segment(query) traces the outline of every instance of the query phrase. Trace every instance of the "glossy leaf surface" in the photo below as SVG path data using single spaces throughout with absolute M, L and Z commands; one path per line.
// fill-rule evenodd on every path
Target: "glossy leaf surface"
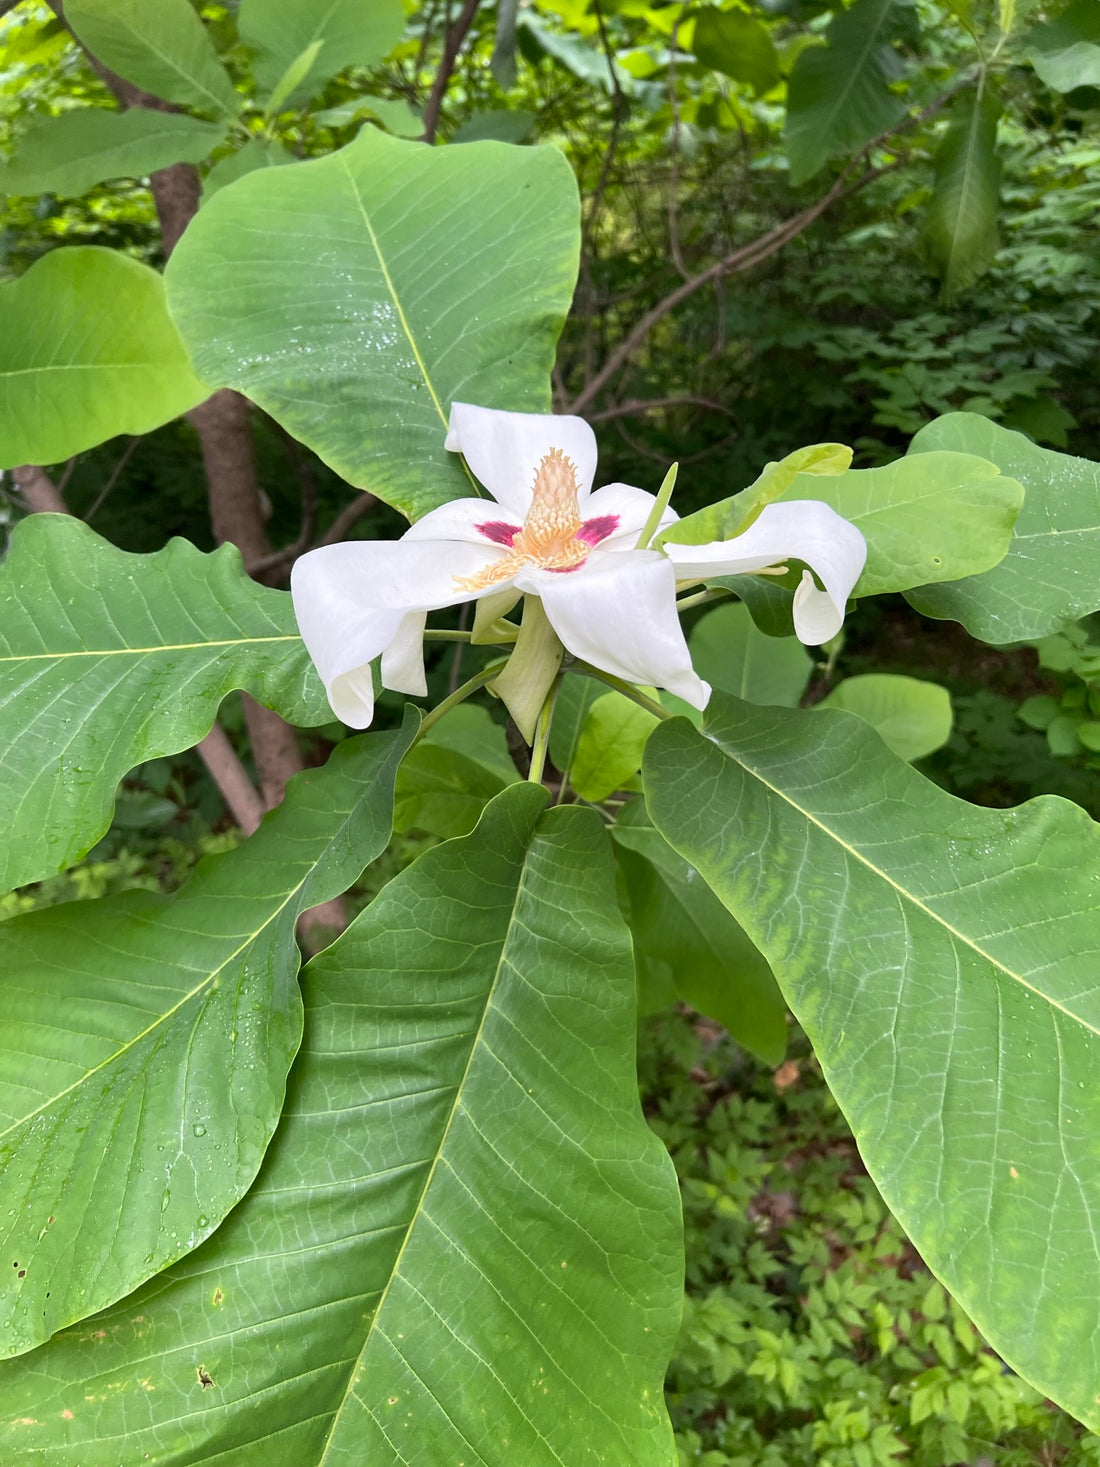
M 207 395 L 194 374 L 185 349 L 165 307 L 162 278 L 152 269 L 118 252 L 100 247 L 77 246 L 52 250 L 40 258 L 23 276 L 0 285 L 0 312 L 5 326 L 0 335 L 0 391 L 4 396 L 0 422 L 0 467 L 54 464 L 119 434 L 143 434 L 192 408 Z
M 510 409 L 547 412 L 555 341 L 572 296 L 578 244 L 576 186 L 564 157 L 553 148 L 519 149 L 491 143 L 438 149 L 400 141 L 366 126 L 353 144 L 328 157 L 290 168 L 250 173 L 206 204 L 173 254 L 166 277 L 171 308 L 205 381 L 240 388 L 352 483 L 373 492 L 413 518 L 452 498 L 474 494 L 473 482 L 443 445 L 452 400 Z
M 201 111 L 235 115 L 242 103 L 215 51 L 210 35 L 188 0 L 65 0 L 65 20 L 91 54 L 124 79 L 156 97 L 194 107 Z
M 302 1033 L 295 923 L 303 909 L 341 893 L 389 841 L 395 767 L 417 724 L 414 714 L 404 735 L 374 734 L 341 745 L 326 768 L 292 779 L 285 800 L 242 847 L 204 862 L 180 892 L 165 896 L 143 891 L 49 908 L 0 923 L 0 967 L 5 977 L 5 1022 L 0 1042 L 0 1241 L 18 1267 L 0 1272 L 4 1354 L 28 1351 L 61 1328 L 120 1299 L 206 1238 L 252 1183 L 282 1109 L 286 1077 Z
M 117 783 L 137 763 L 192 746 L 210 730 L 222 697 L 241 687 L 294 722 L 316 726 L 331 720 L 331 711 L 296 631 L 289 594 L 261 587 L 244 575 L 237 550 L 227 547 L 206 555 L 179 539 L 152 556 L 119 552 L 75 518 L 34 514 L 16 527 L 9 555 L 0 570 L 0 825 L 8 836 L 0 860 L 0 889 L 7 890 L 61 871 L 82 855 L 108 828 Z
M 1100 1287 L 1100 1157 L 1095 1076 L 1100 1044 L 1097 895 L 1100 833 L 1079 806 L 1047 796 L 1014 810 L 977 809 L 941 791 L 893 755 L 857 718 L 837 712 L 763 709 L 716 697 L 703 736 L 681 719 L 661 725 L 646 747 L 647 802 L 657 828 L 696 867 L 767 957 L 791 1008 L 806 1030 L 876 1183 L 923 1257 L 1010 1366 L 1095 1429 L 1100 1342 L 1090 1324 Z
M 670 1160 L 641 1117 L 633 1063 L 634 979 L 629 938 L 615 902 L 606 837 L 593 813 L 561 808 L 540 819 L 545 795 L 525 784 L 503 793 L 471 836 L 430 850 L 382 892 L 340 940 L 305 969 L 306 1028 L 283 1122 L 252 1191 L 207 1244 L 123 1304 L 9 1366 L 0 1380 L 4 1419 L 19 1422 L 12 1446 L 49 1447 L 52 1467 L 101 1467 L 119 1451 L 193 1465 L 261 1460 L 271 1467 L 348 1467 L 394 1462 L 671 1467 L 676 1458 L 661 1381 L 679 1321 L 682 1262 L 677 1188 Z
M 947 449 L 980 454 L 1025 487 L 1025 498 L 1006 556 L 988 572 L 943 585 L 929 585 L 909 591 L 907 598 L 923 615 L 959 621 L 975 636 L 994 645 L 1045 636 L 1100 607 L 1100 583 L 1096 571 L 1100 542 L 1100 464 L 1036 446 L 1031 440 L 975 414 L 956 413 L 943 416 L 920 431 L 910 444 L 909 455 L 925 455 Z
M 21 135 L 11 160 L 0 169 L 0 193 L 27 195 L 48 192 L 63 196 L 79 196 L 102 181 L 122 177 L 138 178 L 177 162 L 199 163 L 225 137 L 224 127 L 176 113 L 163 113 L 142 108 L 114 111 L 103 108 L 78 108 L 38 123 Z

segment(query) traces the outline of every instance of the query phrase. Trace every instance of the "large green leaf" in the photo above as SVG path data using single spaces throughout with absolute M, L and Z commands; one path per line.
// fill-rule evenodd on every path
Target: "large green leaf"
M 679 1320 L 682 1260 L 675 1178 L 668 1157 L 641 1120 L 633 1065 L 634 979 L 629 936 L 616 907 L 606 838 L 594 813 L 560 808 L 540 820 L 544 794 L 527 783 L 503 792 L 471 836 L 432 849 L 388 886 L 339 941 L 305 969 L 306 1037 L 290 1083 L 286 1116 L 251 1192 L 208 1243 L 121 1305 L 5 1368 L 0 1397 L 13 1448 L 48 1450 L 51 1467 L 106 1467 L 121 1460 L 286 1467 L 372 1467 L 384 1463 L 673 1467 L 676 1452 L 662 1402 L 662 1377 Z
M 1002 474 L 1002 466 L 971 451 L 928 453 L 874 468 L 833 473 L 796 473 L 779 492 L 768 495 L 768 503 L 814 499 L 821 500 L 859 528 L 867 540 L 867 563 L 852 594 L 856 597 L 906 590 L 928 581 L 950 581 L 989 569 L 1005 556 L 1025 493 L 1019 482 Z M 760 506 L 752 487 L 695 515 L 687 516 L 664 534 L 663 539 L 695 544 L 735 534 Z
M 808 46 L 800 53 L 790 79 L 786 134 L 792 184 L 800 184 L 815 176 L 833 153 L 854 151 L 898 122 L 905 113 L 905 102 L 891 87 L 904 75 L 905 66 L 893 43 L 909 35 L 913 27 L 912 9 L 906 0 L 857 0 L 847 9 L 839 9 L 827 30 L 825 46 Z
M 382 62 L 401 37 L 404 27 L 403 0 L 278 0 L 241 0 L 238 22 L 241 39 L 257 52 L 253 70 L 262 89 L 272 89 L 297 58 L 320 42 L 315 58 L 284 100 L 290 103 L 312 96 L 323 83 L 349 65 L 375 66 Z
M 191 369 L 187 353 L 165 307 L 162 279 L 154 270 L 129 257 L 105 248 L 80 246 L 53 250 L 37 261 L 21 278 L 0 285 L 0 392 L 0 467 L 57 463 L 118 434 L 144 434 L 195 406 L 207 393 Z
M 643 708 L 621 693 L 605 691 L 593 700 L 587 711 L 568 771 L 569 779 L 578 794 L 585 800 L 599 802 L 618 790 L 640 769 L 645 742 L 658 720 L 656 715 Z
M 344 890 L 390 838 L 395 767 L 418 722 L 413 714 L 405 735 L 374 734 L 340 745 L 327 768 L 292 779 L 284 802 L 240 849 L 205 861 L 185 887 L 170 897 L 144 892 L 44 909 L 0 924 L 0 966 L 5 978 L 5 1021 L 0 1042 L 0 1242 L 15 1267 L 0 1272 L 4 1354 L 28 1351 L 63 1327 L 118 1300 L 209 1236 L 253 1181 L 282 1109 L 286 1075 L 302 1034 L 294 926 L 301 911 Z
M 926 236 L 933 259 L 941 272 L 943 299 L 950 300 L 987 268 L 998 248 L 997 223 L 1001 166 L 996 151 L 997 128 L 1001 112 L 1000 100 L 983 76 L 982 83 L 955 99 L 953 119 L 934 157 L 935 182 L 926 220 Z
M 924 1258 L 1010 1366 L 1091 1426 L 1099 1426 L 1100 1337 L 1094 1327 L 1100 1292 L 1100 1158 L 1096 1069 L 1100 1023 L 1096 878 L 1100 854 L 1098 829 L 1075 804 L 1047 796 L 1014 810 L 976 809 L 938 789 L 893 755 L 857 717 L 837 712 L 764 709 L 716 697 L 703 735 L 681 719 L 662 724 L 646 746 L 647 801 L 657 828 L 699 871 L 764 953 L 814 1047 L 876 1183 Z
M 761 22 L 741 11 L 706 8 L 696 12 L 691 44 L 691 49 L 699 62 L 732 78 L 750 85 L 757 94 L 766 93 L 778 84 L 780 77 L 777 57 L 770 33 Z
M 450 403 L 455 399 L 507 409 L 547 411 L 555 343 L 573 291 L 578 244 L 576 185 L 564 157 L 554 148 L 517 149 L 492 143 L 436 149 L 397 140 L 366 126 L 354 143 L 328 157 L 291 168 L 252 173 L 221 192 L 203 208 L 174 252 L 166 275 L 172 312 L 192 350 L 198 372 L 212 385 L 231 385 L 246 393 L 352 483 L 378 495 L 412 517 L 473 489 L 456 456 L 443 449 Z
M 842 679 L 817 706 L 839 708 L 856 714 L 873 727 L 892 751 L 909 762 L 922 758 L 942 747 L 950 737 L 953 721 L 952 703 L 947 689 L 934 682 L 893 674 L 865 674 Z
M 1027 56 L 1039 77 L 1050 87 L 1060 92 L 1068 92 L 1080 87 L 1100 87 L 1100 9 L 1093 0 L 1076 0 L 1058 19 L 1036 26 L 1027 37 Z
M 508 785 L 520 779 L 509 753 L 504 727 L 494 722 L 485 706 L 465 702 L 452 710 L 410 750 L 400 769 L 396 788 L 395 827 L 400 831 L 418 828 L 445 838 L 464 835 L 474 828 L 486 803 Z
M 666 991 L 724 1025 L 739 1042 L 769 1064 L 781 1063 L 786 1049 L 786 1005 L 765 958 L 695 870 L 653 826 L 641 799 L 626 804 L 612 830 L 631 908 L 631 928 L 641 993 Z
M 233 546 L 204 555 L 180 539 L 152 556 L 121 552 L 70 517 L 34 515 L 17 526 L 8 558 L 0 570 L 0 795 L 0 891 L 61 871 L 83 854 L 108 828 L 117 782 L 137 763 L 189 747 L 210 731 L 221 699 L 232 689 L 243 688 L 296 723 L 317 725 L 331 720 L 331 712 L 296 629 L 289 594 L 261 587 L 246 577 Z
M 41 122 L 20 136 L 11 160 L 0 169 L 0 193 L 29 195 L 46 192 L 77 197 L 104 180 L 122 177 L 140 177 L 179 161 L 197 163 L 209 155 L 225 135 L 224 127 L 179 114 L 132 108 L 121 112 L 100 108 L 79 108 Z
M 65 20 L 92 55 L 124 79 L 156 97 L 220 114 L 235 114 L 242 104 L 225 69 L 221 65 L 210 36 L 188 0 L 65 0 Z
M 945 449 L 981 454 L 1025 487 L 1026 495 L 1006 557 L 985 573 L 941 585 L 929 585 L 910 591 L 907 598 L 923 615 L 959 621 L 975 636 L 994 645 L 1042 637 L 1100 607 L 1100 466 L 1087 460 L 1038 447 L 1031 440 L 975 414 L 947 414 L 920 431 L 910 443 L 909 454 L 923 456 Z
M 795 707 L 805 690 L 813 664 L 803 645 L 793 637 L 777 640 L 758 630 L 745 604 L 728 604 L 713 609 L 700 618 L 689 636 L 689 646 L 695 671 L 714 687 L 754 702 Z

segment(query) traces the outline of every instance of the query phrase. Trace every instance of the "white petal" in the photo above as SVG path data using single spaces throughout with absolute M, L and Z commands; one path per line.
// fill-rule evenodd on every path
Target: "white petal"
M 486 525 L 491 527 L 508 525 L 516 531 L 522 526 L 522 517 L 508 513 L 488 499 L 458 499 L 430 511 L 414 523 L 401 537 L 402 541 L 418 540 L 459 541 L 482 546 L 493 543 L 501 544 L 501 540 L 491 532 L 486 534 L 479 526 Z
M 847 600 L 866 561 L 866 542 L 858 529 L 821 501 L 787 501 L 767 506 L 746 532 L 729 540 L 700 545 L 666 544 L 665 548 L 679 579 L 700 579 L 751 572 L 792 558 L 808 564 L 825 587 L 823 592 L 804 579 L 794 596 L 795 633 L 808 645 L 818 645 L 835 635 L 842 625 Z
M 456 402 L 451 407 L 450 426 L 444 445 L 449 451 L 461 451 L 475 476 L 500 504 L 524 519 L 531 502 L 531 491 L 539 463 L 552 447 L 560 448 L 575 464 L 581 501 L 588 495 L 595 475 L 597 452 L 594 431 L 583 419 L 572 416 L 504 412 Z
M 403 618 L 396 634 L 382 654 L 380 672 L 383 688 L 419 697 L 427 696 L 427 688 L 423 652 L 423 642 L 427 613 L 414 611 Z
M 453 542 L 352 541 L 317 549 L 299 558 L 292 569 L 291 586 L 294 608 L 304 643 L 320 675 L 336 715 L 355 728 L 368 727 L 374 711 L 370 663 L 402 635 L 408 613 L 425 611 L 473 599 L 474 595 L 455 586 L 455 578 L 476 575 L 490 560 L 498 558 L 494 547 L 457 544 Z M 405 654 L 398 648 L 398 667 L 409 668 Z
M 596 491 L 584 503 L 581 511 L 585 522 L 615 516 L 619 522 L 615 529 L 598 543 L 600 550 L 614 550 L 633 549 L 656 501 L 656 496 L 637 488 L 615 482 Z M 667 528 L 679 518 L 676 512 L 667 507 L 661 517 L 659 528 Z
M 697 708 L 705 707 L 711 688 L 695 674 L 675 607 L 675 573 L 668 559 L 649 551 L 592 558 L 576 571 L 560 573 L 525 568 L 516 578 L 516 586 L 540 595 L 548 618 L 567 650 L 596 667 L 631 682 L 666 688 Z

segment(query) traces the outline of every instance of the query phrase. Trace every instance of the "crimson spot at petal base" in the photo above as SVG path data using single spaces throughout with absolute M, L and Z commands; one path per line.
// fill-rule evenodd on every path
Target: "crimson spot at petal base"
M 492 542 L 511 548 L 515 537 L 519 532 L 520 527 L 499 521 L 493 521 L 474 525 L 477 532 Z
M 620 521 L 620 516 L 612 514 L 593 518 L 585 521 L 575 537 L 589 545 L 596 545 L 613 533 L 618 528 Z

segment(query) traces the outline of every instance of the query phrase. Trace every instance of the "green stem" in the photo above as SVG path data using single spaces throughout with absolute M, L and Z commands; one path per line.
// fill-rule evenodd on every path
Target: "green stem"
M 481 687 L 498 676 L 502 669 L 499 665 L 494 665 L 479 672 L 469 679 L 434 708 L 427 713 L 413 742 L 419 741 L 434 724 Z
M 572 664 L 570 670 L 599 680 L 618 691 L 641 707 L 663 720 L 677 716 L 649 697 L 632 684 L 580 660 Z
M 424 640 L 458 642 L 470 643 L 472 633 L 468 631 L 440 629 L 424 630 Z
M 531 758 L 527 781 L 538 784 L 542 783 L 547 753 L 549 733 L 553 711 L 561 681 L 560 673 L 555 679 L 540 711 L 531 753 Z
M 695 607 L 704 605 L 733 595 L 734 593 L 726 588 L 714 587 L 683 597 L 676 602 L 676 609 L 678 614 Z

